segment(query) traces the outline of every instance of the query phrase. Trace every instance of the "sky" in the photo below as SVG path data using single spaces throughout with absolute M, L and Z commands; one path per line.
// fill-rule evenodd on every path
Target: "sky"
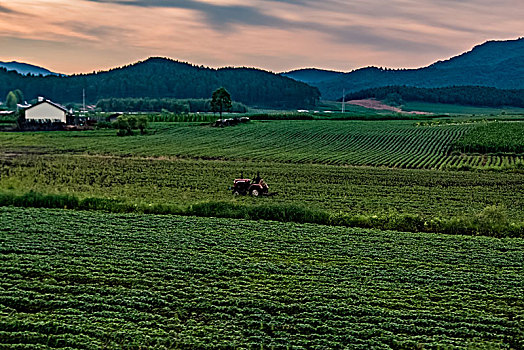
M 240 0 L 0 0 L 0 61 L 14 60 L 43 66 L 53 71 L 66 74 L 92 72 L 129 64 L 153 56 L 162 56 L 209 67 L 240 66 L 255 67 L 277 72 L 309 67 L 346 71 L 367 66 L 398 68 L 416 68 L 458 55 L 488 40 L 515 39 L 524 36 L 524 0 Z

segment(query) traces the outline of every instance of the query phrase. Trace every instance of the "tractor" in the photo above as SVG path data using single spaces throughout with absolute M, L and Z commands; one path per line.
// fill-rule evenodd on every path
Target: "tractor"
M 235 179 L 233 187 L 229 187 L 234 195 L 246 195 L 248 194 L 254 197 L 265 195 L 266 196 L 272 195 L 275 193 L 269 194 L 268 190 L 268 186 L 265 182 L 260 176 L 257 172 L 257 176 L 252 179 L 247 179 L 243 177 L 243 174 L 241 174 L 241 178 Z

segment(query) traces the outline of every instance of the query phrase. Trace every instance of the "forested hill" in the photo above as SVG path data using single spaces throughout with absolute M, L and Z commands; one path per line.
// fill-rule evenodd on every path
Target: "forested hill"
M 223 86 L 229 91 L 233 99 L 248 105 L 278 108 L 283 107 L 290 108 L 314 106 L 320 95 L 318 89 L 298 81 L 265 71 L 251 68 L 229 68 L 213 69 L 163 58 L 149 58 L 149 59 L 127 66 L 97 73 L 67 76 L 49 76 L 45 77 L 25 76 L 0 68 L 0 96 L 6 96 L 9 91 L 19 88 L 28 100 L 41 96 L 62 103 L 82 101 L 82 90 L 85 89 L 87 102 L 94 103 L 103 98 L 138 98 L 142 97 L 157 98 L 209 98 L 214 90 Z
M 52 72 L 45 68 L 25 63 L 13 61 L 9 62 L 0 62 L 0 68 L 4 68 L 10 71 L 15 71 L 23 75 L 31 74 L 32 75 L 41 75 L 45 76 L 50 75 L 60 75 L 57 73 Z
M 373 88 L 351 93 L 345 96 L 345 101 L 374 98 L 380 100 L 384 100 L 388 103 L 399 105 L 404 102 L 419 101 L 437 103 L 455 104 L 476 106 L 495 107 L 509 106 L 516 107 L 524 107 L 524 89 L 507 90 L 488 87 L 470 86 L 460 86 L 437 88 L 420 88 L 405 86 L 389 86 L 385 87 Z
M 372 67 L 363 68 L 347 73 L 331 74 L 328 79 L 320 81 L 309 81 L 310 84 L 319 88 L 323 99 L 336 99 L 341 98 L 343 89 L 347 92 L 354 92 L 375 87 L 401 85 L 430 88 L 452 86 L 482 86 L 495 87 L 501 89 L 524 89 L 524 37 L 516 40 L 500 41 L 490 41 L 476 47 L 470 51 L 444 61 L 439 61 L 427 67 L 416 69 L 407 69 L 395 70 Z M 301 71 L 297 71 L 285 75 L 301 81 Z M 307 70 L 308 75 L 311 75 L 311 71 Z

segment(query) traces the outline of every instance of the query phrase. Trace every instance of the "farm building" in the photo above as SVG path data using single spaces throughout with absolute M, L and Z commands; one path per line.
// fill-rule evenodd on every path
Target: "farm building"
M 67 123 L 70 115 L 65 107 L 51 101 L 47 100 L 43 98 L 39 98 L 38 102 L 25 110 L 25 117 L 26 121 L 34 120 L 35 121 L 47 121 Z

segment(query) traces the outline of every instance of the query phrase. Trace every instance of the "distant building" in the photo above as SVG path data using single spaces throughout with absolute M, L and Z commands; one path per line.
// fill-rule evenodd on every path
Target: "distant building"
M 53 102 L 40 97 L 39 97 L 37 103 L 25 109 L 25 117 L 26 121 L 34 120 L 35 121 L 45 121 L 60 122 L 66 124 L 71 120 L 70 115 L 65 107 Z
M 23 103 L 17 104 L 17 109 L 25 109 L 30 107 L 32 105 L 28 104 L 27 103 L 26 101 L 25 103 Z

